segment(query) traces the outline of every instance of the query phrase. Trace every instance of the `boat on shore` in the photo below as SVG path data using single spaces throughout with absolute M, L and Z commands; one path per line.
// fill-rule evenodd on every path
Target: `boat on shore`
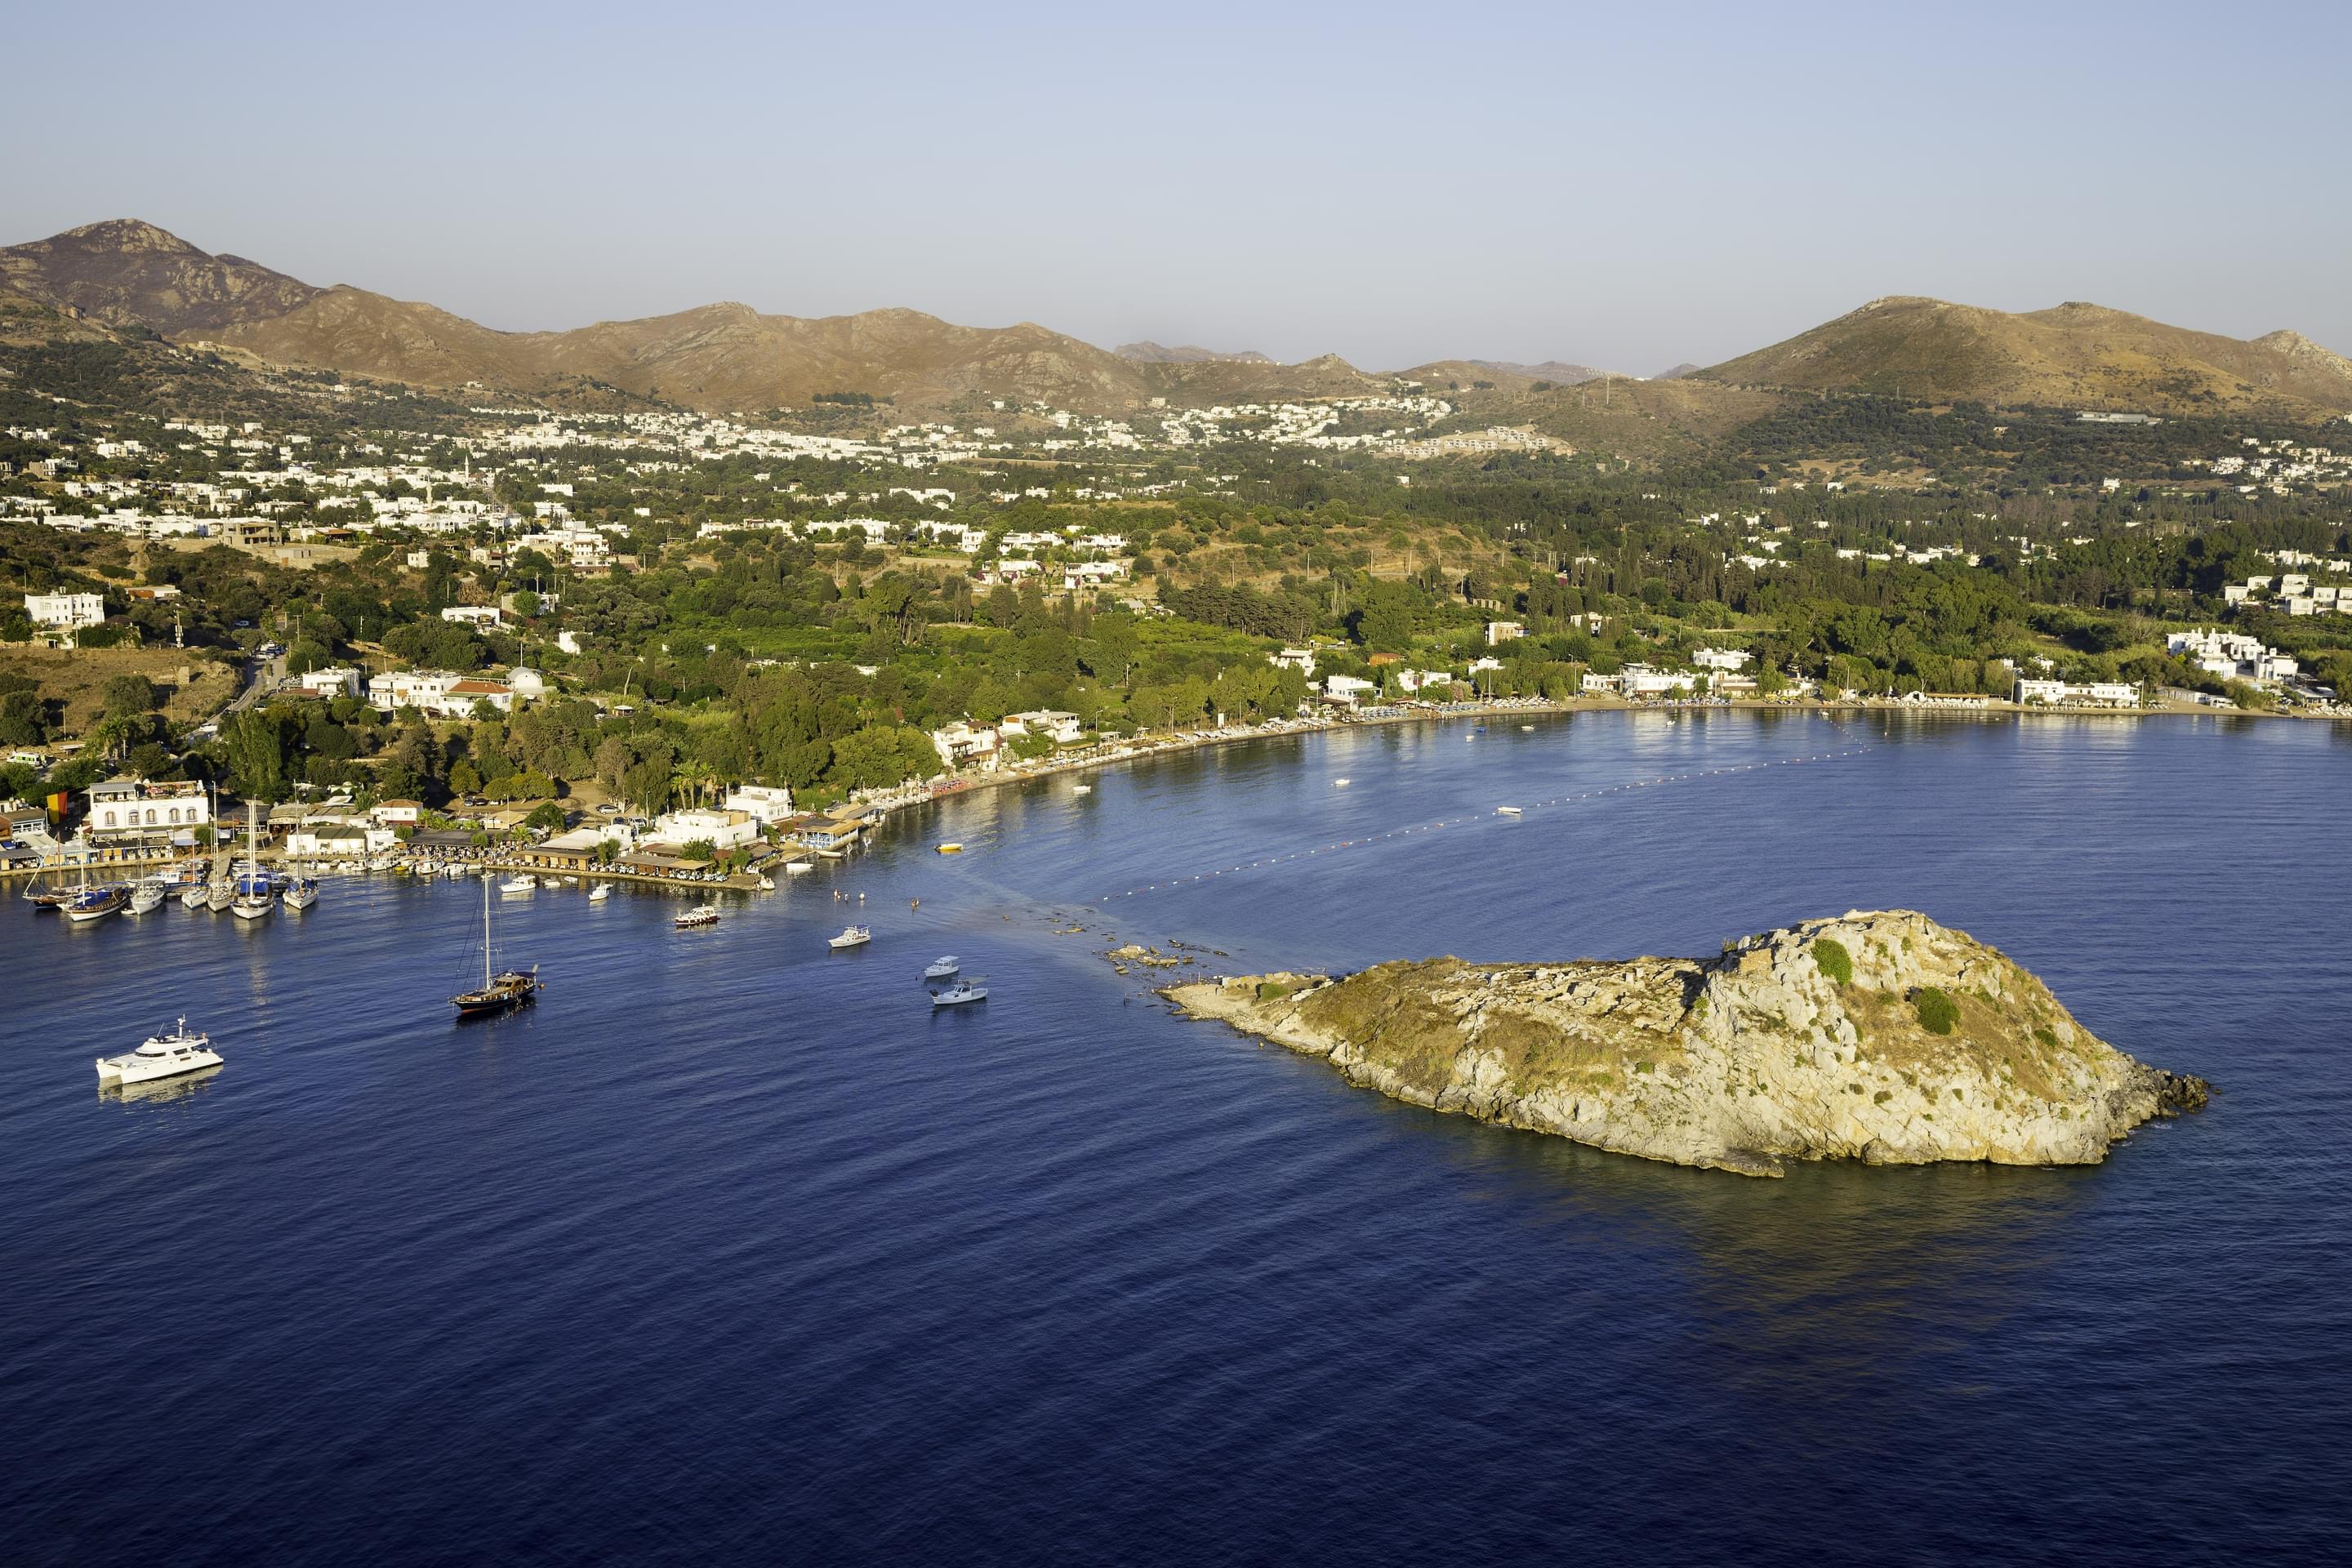
M 535 963 L 529 972 L 515 971 L 493 972 L 490 879 L 484 877 L 483 984 L 479 988 L 460 993 L 450 999 L 461 1020 L 502 1013 L 532 1002 L 541 986 Z
M 716 925 L 720 920 L 720 913 L 715 906 L 705 904 L 677 914 L 673 921 L 674 927 L 680 930 L 694 929 Z
M 870 928 L 863 925 L 849 925 L 839 934 L 827 940 L 829 948 L 835 950 L 844 950 L 866 945 L 872 940 Z
M 100 1088 L 127 1088 L 221 1066 L 224 1058 L 211 1048 L 207 1035 L 187 1031 L 184 1016 L 171 1033 L 151 1037 L 133 1052 L 112 1058 L 97 1058 L 95 1063 Z

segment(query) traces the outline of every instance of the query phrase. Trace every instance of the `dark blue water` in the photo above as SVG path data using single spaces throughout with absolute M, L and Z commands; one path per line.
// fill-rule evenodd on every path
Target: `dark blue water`
M 551 990 L 531 1013 L 462 1028 L 447 1016 L 478 905 L 471 884 L 331 883 L 315 910 L 255 930 L 176 908 L 75 931 L 10 899 L 1 910 L 0 1556 L 22 1563 L 1470 1560 L 2180 1562 L 2333 1556 L 2346 1519 L 2352 1086 L 2352 732 L 2290 723 L 2047 721 L 1835 728 L 1822 718 L 1596 716 L 1485 734 L 1437 725 L 1255 744 L 978 796 L 895 822 L 877 851 L 678 934 L 656 896 L 505 900 L 506 956 L 545 963 Z M 2219 1086 L 2207 1113 L 2150 1127 L 2093 1170 L 1796 1168 L 1780 1183 L 1658 1165 L 1394 1105 L 1283 1051 L 1172 1017 L 1099 956 L 1115 941 L 1200 942 L 1217 967 L 1340 965 L 1445 952 L 1491 958 L 1696 952 L 1799 917 L 1911 905 L 2004 947 L 2124 1049 Z M 182 1097 L 100 1097 L 89 1064 L 184 1010 L 220 1039 L 228 1066 Z M 942 951 L 992 979 L 985 1006 L 934 1017 L 916 977 Z M 830 955 L 822 940 L 856 912 L 877 929 L 871 949 Z

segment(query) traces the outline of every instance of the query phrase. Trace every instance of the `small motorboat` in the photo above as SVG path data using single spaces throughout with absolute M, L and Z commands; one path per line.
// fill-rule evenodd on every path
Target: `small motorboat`
M 705 904 L 681 913 L 675 917 L 673 922 L 675 928 L 682 930 L 694 929 L 716 925 L 720 920 L 719 911 L 715 906 Z
M 1351 782 L 1351 778 L 1343 776 L 1336 778 L 1332 781 L 1333 787 L 1338 788 L 1349 787 Z
M 207 1035 L 186 1031 L 184 1016 L 171 1033 L 151 1037 L 133 1052 L 118 1057 L 95 1058 L 100 1088 L 126 1088 L 222 1066 L 223 1058 L 210 1047 Z
M 950 979 L 957 976 L 960 967 L 960 960 L 954 955 L 943 955 L 936 960 L 924 970 L 923 977 L 926 981 Z
M 1496 810 L 1497 815 L 1515 817 L 1523 815 L 1523 809 L 1515 805 L 1497 805 Z
M 937 854 L 945 855 L 961 854 L 965 847 L 960 841 L 947 841 L 935 846 Z
M 518 875 L 500 884 L 499 890 L 502 896 L 529 894 L 536 890 L 539 882 L 529 875 Z
M 829 949 L 841 950 L 862 946 L 871 942 L 870 928 L 861 925 L 850 925 L 841 933 L 828 940 Z
M 561 887 L 561 879 L 553 876 L 541 875 L 539 879 L 539 882 L 541 887 L 551 889 L 557 889 Z
M 609 881 L 599 881 L 589 892 L 589 901 L 593 903 L 600 903 L 607 900 L 611 896 L 613 886 Z
M 1537 727 L 1532 724 L 1523 724 L 1519 727 L 1522 732 L 1533 732 Z
M 796 876 L 808 874 L 815 868 L 813 861 L 802 859 L 787 863 L 784 868 L 788 876 Z
M 935 1009 L 986 1001 L 989 994 L 985 985 L 972 981 L 958 980 L 954 984 L 932 995 L 931 1005 Z
M 1094 786 L 1085 784 L 1080 784 L 1074 786 L 1073 794 L 1078 795 L 1084 795 L 1091 794 Z

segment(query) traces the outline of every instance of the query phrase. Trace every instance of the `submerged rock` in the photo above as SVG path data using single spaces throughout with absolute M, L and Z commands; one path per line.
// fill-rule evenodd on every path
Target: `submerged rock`
M 1726 944 L 1720 957 L 1480 966 L 1454 958 L 1382 964 L 1341 980 L 1284 973 L 1179 984 L 1161 993 L 1186 1011 L 1328 1060 L 1351 1080 L 1403 1100 L 1671 1163 L 1777 1176 L 1783 1158 L 1849 1158 L 1877 1164 L 1953 1160 L 2025 1164 L 2094 1164 L 2140 1122 L 2205 1105 L 2208 1083 L 2144 1066 L 2084 1030 L 2040 981 L 1995 950 L 1914 911 L 1851 912 Z

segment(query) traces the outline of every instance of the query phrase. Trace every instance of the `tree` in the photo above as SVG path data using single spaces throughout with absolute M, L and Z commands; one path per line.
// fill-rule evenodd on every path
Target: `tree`
M 110 677 L 101 689 L 100 706 L 102 713 L 110 717 L 147 714 L 157 707 L 158 694 L 154 686 L 146 677 L 133 672 Z
M 528 828 L 546 828 L 551 831 L 561 831 L 565 826 L 566 815 L 562 806 L 552 800 L 547 800 L 533 809 L 523 824 Z

